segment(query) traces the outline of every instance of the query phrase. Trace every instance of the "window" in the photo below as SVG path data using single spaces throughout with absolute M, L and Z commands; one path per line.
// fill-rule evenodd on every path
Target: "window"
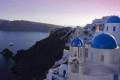
M 107 27 L 107 32 L 108 30 L 108 25 Z
M 113 30 L 114 31 L 116 31 L 116 27 L 114 25 Z
M 82 49 L 80 49 L 80 57 L 82 57 Z
M 87 40 L 87 38 L 84 38 L 84 40 Z
M 85 57 L 88 57 L 88 48 L 85 48 Z
M 104 59 L 104 55 L 101 55 L 101 60 L 103 63 Z
M 90 34 L 90 38 L 92 35 L 93 34 Z
M 91 60 L 93 60 L 93 53 L 91 53 Z
M 73 47 L 70 47 L 70 56 L 73 57 Z
M 56 80 L 55 76 L 52 76 L 52 80 Z
M 115 61 L 115 56 L 116 58 L 115 54 L 112 55 L 113 59 L 112 57 L 112 62 L 114 65 Z

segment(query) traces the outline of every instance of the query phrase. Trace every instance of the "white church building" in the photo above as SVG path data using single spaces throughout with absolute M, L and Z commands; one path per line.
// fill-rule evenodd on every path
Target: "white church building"
M 114 36 L 117 41 L 117 42 L 120 47 L 120 35 L 119 37 L 120 33 L 120 18 L 117 16 L 112 16 L 110 17 L 106 20 L 104 32 L 107 33 L 108 33 Z
M 105 23 L 105 27 L 104 32 L 96 35 L 94 37 L 92 40 L 91 45 L 87 46 L 83 44 L 85 43 L 80 39 L 78 37 L 76 38 L 71 42 L 70 51 L 68 63 L 68 75 L 67 80 L 118 80 L 119 77 L 118 76 L 120 73 L 120 47 L 119 49 L 120 43 L 120 18 L 116 16 L 112 16 L 108 18 Z

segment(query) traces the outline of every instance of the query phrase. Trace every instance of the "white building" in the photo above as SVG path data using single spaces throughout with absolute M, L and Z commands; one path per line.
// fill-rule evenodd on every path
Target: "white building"
M 120 35 L 119 37 L 120 33 L 120 18 L 117 16 L 112 16 L 108 18 L 105 23 L 105 27 L 104 32 L 109 33 L 115 37 L 117 41 L 119 46 L 120 46 Z
M 106 33 L 102 33 L 97 35 L 93 38 L 91 45 L 87 47 L 85 46 L 84 45 L 84 44 L 78 37 L 72 41 L 70 48 L 69 62 L 68 67 L 68 80 L 89 80 L 87 79 L 92 80 L 113 80 L 114 73 L 115 74 L 119 74 L 120 70 L 120 49 L 115 39 L 112 35 Z
M 83 39 L 84 43 L 88 43 L 88 45 L 91 41 L 95 33 L 94 31 L 87 29 L 86 29 L 82 27 L 77 27 L 76 26 L 75 31 L 72 37 L 74 37 L 70 39 L 73 39 L 71 41 L 77 37 L 79 37 L 82 41 Z
M 68 72 L 67 74 L 68 69 L 68 65 L 66 64 L 61 64 L 60 66 L 54 69 L 50 69 L 48 72 L 47 77 L 45 80 L 65 80 L 67 77 Z
M 71 39 L 75 39 L 76 37 L 80 37 L 84 35 L 84 28 L 82 27 L 77 26 L 75 29 L 74 35 L 72 36 L 73 38 Z
M 68 50 L 64 50 L 64 53 L 62 59 L 59 60 L 55 62 L 55 65 L 53 66 L 54 67 L 49 70 L 45 80 L 67 80 L 68 69 L 68 65 L 63 63 L 66 63 L 68 61 L 69 53 L 69 51 Z M 59 66 L 59 67 L 58 68 L 58 66 Z
M 64 53 L 62 57 L 63 58 L 55 62 L 55 65 L 53 67 L 59 66 L 61 64 L 68 62 L 69 54 L 69 50 L 65 50 L 64 48 Z

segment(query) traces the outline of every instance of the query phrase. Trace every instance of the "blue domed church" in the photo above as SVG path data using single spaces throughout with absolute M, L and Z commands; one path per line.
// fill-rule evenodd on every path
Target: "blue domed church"
M 104 32 L 107 33 L 108 33 L 114 36 L 117 41 L 117 42 L 120 47 L 120 36 L 119 38 L 120 32 L 120 18 L 117 16 L 112 16 L 108 18 L 105 23 L 105 27 Z
M 116 73 L 116 75 L 120 74 L 120 47 L 119 49 L 120 43 L 120 18 L 116 16 L 112 16 L 108 18 L 105 23 L 105 27 L 104 32 L 96 35 L 93 38 L 90 45 L 88 46 L 84 45 L 84 42 L 79 38 L 78 37 L 74 39 L 71 43 L 69 56 L 68 65 L 68 79 L 66 80 L 118 80 L 118 76 L 116 77 L 114 77 Z

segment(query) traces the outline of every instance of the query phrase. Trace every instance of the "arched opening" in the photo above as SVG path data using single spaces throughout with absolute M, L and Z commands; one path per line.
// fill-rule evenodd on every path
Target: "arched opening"
M 71 68 L 73 73 L 78 73 L 79 71 L 79 61 L 76 59 L 72 61 L 72 67 Z
M 78 52 L 78 48 L 74 47 L 73 49 L 73 53 L 76 58 Z

